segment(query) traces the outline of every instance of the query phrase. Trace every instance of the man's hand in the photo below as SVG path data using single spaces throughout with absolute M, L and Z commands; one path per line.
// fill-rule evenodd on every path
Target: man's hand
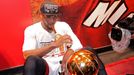
M 54 43 L 55 46 L 58 47 L 62 46 L 63 44 L 70 45 L 72 44 L 72 40 L 70 36 L 68 35 L 63 35 L 63 36 L 59 34 L 58 33 L 58 37 L 57 37 L 55 42 Z
M 63 58 L 62 63 L 62 67 L 64 71 L 64 73 L 65 75 L 69 75 L 69 73 L 67 69 L 67 62 L 70 57 L 74 52 L 72 49 L 68 49 L 64 55 Z

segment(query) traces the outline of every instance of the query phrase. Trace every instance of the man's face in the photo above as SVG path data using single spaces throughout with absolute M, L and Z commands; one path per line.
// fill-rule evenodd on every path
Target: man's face
M 45 15 L 45 19 L 48 25 L 54 25 L 55 23 L 58 19 L 58 15 Z
M 43 19 L 45 23 L 44 25 L 49 29 L 53 29 L 54 27 L 55 22 L 58 20 L 59 20 L 59 16 L 57 15 L 45 15 L 43 14 L 44 19 L 43 17 Z

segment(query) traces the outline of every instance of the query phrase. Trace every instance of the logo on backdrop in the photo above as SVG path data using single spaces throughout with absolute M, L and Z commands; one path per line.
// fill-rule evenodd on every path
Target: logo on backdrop
M 112 25 L 116 25 L 115 24 L 127 10 L 127 6 L 125 2 L 122 0 L 116 0 L 118 1 L 114 1 L 110 6 L 110 2 L 106 1 L 108 2 L 99 2 L 98 4 L 91 14 L 84 20 L 83 25 L 90 27 L 98 27 L 102 25 L 106 22 L 108 22 Z

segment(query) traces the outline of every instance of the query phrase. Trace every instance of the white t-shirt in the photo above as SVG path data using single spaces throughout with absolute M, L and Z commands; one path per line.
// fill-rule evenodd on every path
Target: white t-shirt
M 127 49 L 130 43 L 131 35 L 131 33 L 126 29 L 120 28 L 122 32 L 122 36 L 121 41 L 117 41 L 111 38 L 111 32 L 108 34 L 109 38 L 110 39 L 113 50 L 117 52 L 117 53 L 121 53 L 125 52 L 125 49 Z
M 34 49 L 38 48 L 42 48 L 41 47 L 46 45 L 47 47 L 47 43 L 48 44 L 55 40 L 55 36 L 58 34 L 63 35 L 67 34 L 71 36 L 73 44 L 72 43 L 71 49 L 73 49 L 75 51 L 81 48 L 82 48 L 82 44 L 81 43 L 74 33 L 73 32 L 69 25 L 67 23 L 63 22 L 57 21 L 54 26 L 56 31 L 56 33 L 53 32 L 51 33 L 48 32 L 42 27 L 41 22 L 39 22 L 33 25 L 27 27 L 25 30 L 24 38 L 23 51 Z M 64 55 L 61 55 L 59 48 L 57 48 L 53 50 L 47 54 L 43 56 L 43 60 L 44 58 L 47 62 L 49 66 L 49 75 L 58 75 L 58 69 L 60 65 L 59 61 L 62 60 L 63 56 Z

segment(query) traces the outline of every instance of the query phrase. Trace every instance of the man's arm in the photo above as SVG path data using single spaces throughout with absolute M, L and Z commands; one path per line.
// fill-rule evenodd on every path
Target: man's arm
M 23 53 L 24 57 L 26 58 L 31 55 L 36 55 L 42 57 L 48 53 L 52 50 L 58 47 L 59 47 L 65 43 L 69 43 L 72 42 L 67 40 L 71 39 L 71 37 L 67 35 L 63 35 L 65 36 L 60 37 L 58 40 L 53 42 L 48 45 L 41 48 L 33 49 L 25 50 Z M 30 44 L 30 43 L 29 42 L 29 44 Z
M 48 53 L 55 48 L 56 48 L 56 44 L 55 46 L 53 41 L 52 43 L 51 43 L 48 45 L 41 48 L 33 49 L 29 50 L 25 50 L 23 53 L 23 55 L 25 59 L 29 56 L 31 55 L 35 55 L 41 57 L 42 57 L 46 54 Z
M 62 69 L 65 75 L 68 75 L 69 73 L 67 69 L 67 63 L 68 59 L 72 56 L 70 55 L 73 55 L 74 51 L 72 49 L 68 49 L 64 55 L 63 57 L 62 64 Z

